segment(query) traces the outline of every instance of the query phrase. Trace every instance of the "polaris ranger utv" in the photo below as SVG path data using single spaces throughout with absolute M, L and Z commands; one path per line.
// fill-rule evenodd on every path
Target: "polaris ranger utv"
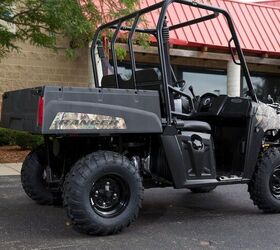
M 52 204 L 62 201 L 75 229 L 82 232 L 95 235 L 107 235 L 117 233 L 136 219 L 142 202 L 144 188 L 172 186 L 177 189 L 186 188 L 194 192 L 209 192 L 219 185 L 238 184 L 248 184 L 248 190 L 254 203 L 265 212 L 280 212 L 280 159 L 279 144 L 280 132 L 279 105 L 275 103 L 267 105 L 258 101 L 251 82 L 249 72 L 230 16 L 225 10 L 185 0 L 166 0 L 106 24 L 98 28 L 92 42 L 92 60 L 95 88 L 52 87 L 48 86 L 7 92 L 3 95 L 2 118 L 1 126 L 13 129 L 27 131 L 44 135 L 44 144 L 29 154 L 23 164 L 21 175 L 22 185 L 27 195 L 40 204 Z M 176 77 L 170 65 L 169 44 L 169 32 L 191 25 L 217 18 L 218 15 L 223 15 L 228 24 L 231 35 L 229 46 L 233 59 L 238 58 L 249 89 L 246 97 L 233 97 L 208 93 L 198 96 L 194 95 L 195 89 Z M 159 68 L 137 70 L 133 42 L 136 33 L 144 33 L 155 38 L 159 59 Z M 115 48 L 119 33 L 126 33 L 132 74 L 129 80 L 118 74 L 118 63 Z M 172 4 L 202 9 L 205 16 L 175 24 L 166 21 L 167 9 Z M 97 51 L 104 55 L 99 41 L 105 30 L 113 30 L 110 46 L 113 74 L 107 74 L 105 69 L 101 80 L 98 68 Z M 152 11 L 157 11 L 159 17 L 154 29 L 146 28 L 139 24 L 139 20 Z

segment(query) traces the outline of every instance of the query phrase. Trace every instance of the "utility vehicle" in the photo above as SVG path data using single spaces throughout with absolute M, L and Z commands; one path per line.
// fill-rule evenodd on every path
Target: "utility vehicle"
M 250 79 L 248 68 L 231 18 L 228 12 L 222 9 L 186 0 L 166 0 L 145 8 L 101 26 L 97 30 L 92 42 L 92 60 L 95 88 L 54 87 L 48 86 L 6 92 L 3 96 L 1 126 L 44 135 L 44 144 L 30 153 L 24 161 L 21 174 L 22 185 L 27 195 L 40 204 L 52 204 L 62 202 L 75 229 L 88 234 L 99 235 L 107 235 L 117 233 L 136 219 L 142 202 L 144 188 L 163 187 L 185 188 L 195 192 L 209 192 L 219 185 L 236 184 L 248 184 L 248 190 L 254 203 L 265 212 L 280 212 L 280 176 L 279 127 L 278 104 L 264 104 L 258 101 Z M 169 43 L 169 32 L 191 25 L 217 18 L 220 14 L 225 17 L 230 31 L 229 47 L 234 60 L 238 59 L 247 83 L 248 89 L 246 97 L 235 97 L 206 93 L 201 96 L 195 95 L 195 89 L 176 77 L 170 64 Z M 158 49 L 159 67 L 139 70 L 136 67 L 133 39 L 136 33 L 142 33 L 154 37 Z M 175 24 L 166 21 L 167 11 L 170 4 L 180 4 L 203 10 L 198 13 L 209 13 L 194 19 Z M 127 33 L 128 53 L 131 65 L 131 79 L 126 79 L 118 73 L 118 63 L 115 47 L 121 33 Z M 105 29 L 111 31 L 110 49 L 113 71 L 110 75 L 105 67 L 104 50 L 99 42 Z M 147 28 L 139 21 L 152 11 L 158 11 L 159 17 L 155 28 Z M 96 53 L 103 59 L 103 76 L 101 77 Z

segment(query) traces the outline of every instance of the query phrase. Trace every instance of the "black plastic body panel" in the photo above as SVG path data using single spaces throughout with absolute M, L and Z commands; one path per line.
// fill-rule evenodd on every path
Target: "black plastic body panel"
M 3 127 L 36 133 L 41 133 L 42 131 L 40 127 L 39 128 L 37 123 L 38 119 L 38 114 L 39 98 L 42 92 L 43 88 L 35 88 L 31 89 L 25 89 L 13 91 L 8 92 L 4 93 L 2 102 L 1 123 L 0 125 Z
M 45 86 L 37 89 L 26 89 L 6 93 L 3 98 L 2 121 L 2 126 L 13 129 L 29 131 L 33 133 L 52 134 L 110 134 L 115 133 L 119 134 L 126 133 L 161 133 L 162 129 L 159 93 L 156 91 L 117 89 L 103 89 L 60 87 Z M 123 118 L 126 124 L 126 129 L 50 129 L 52 123 L 59 112 L 79 113 L 109 116 Z M 39 96 L 39 92 L 44 98 L 44 111 L 42 127 L 38 127 L 37 123 Z
M 239 97 L 230 97 L 226 95 L 220 95 L 214 100 L 210 107 L 208 111 L 204 111 L 195 113 L 191 118 L 191 119 L 207 121 L 208 122 L 215 121 L 219 121 L 223 124 L 227 122 L 231 124 L 232 123 L 239 122 L 242 120 L 244 121 L 250 117 L 251 113 L 250 113 L 252 106 L 252 102 L 249 98 Z
M 212 138 L 210 134 L 205 133 L 201 133 L 188 131 L 189 132 L 182 132 L 182 135 L 178 135 L 178 140 L 181 147 L 186 168 L 187 172 L 187 180 L 196 179 L 211 179 L 216 178 L 216 167 L 214 153 L 214 147 Z
M 203 183 L 216 183 L 216 169 L 214 153 L 213 141 L 211 135 L 206 133 L 201 133 L 189 131 L 188 132 L 184 132 L 180 135 L 162 135 L 161 138 L 170 170 L 171 172 L 175 188 L 180 188 L 188 186 L 192 180 L 204 180 Z M 200 141 L 202 146 L 201 148 L 197 147 L 197 146 L 196 141 Z
M 175 188 L 183 188 L 187 177 L 187 173 L 186 168 L 184 162 L 183 151 L 182 153 L 181 147 L 179 143 L 178 138 L 176 135 L 162 135 L 161 138 L 164 149 L 172 177 L 173 181 L 173 184 Z
M 251 118 L 248 130 L 247 146 L 246 151 L 246 155 L 244 167 L 244 172 L 243 177 L 246 178 L 251 179 L 255 171 L 256 166 L 259 155 L 261 151 L 263 138 L 265 133 L 261 127 L 255 126 L 257 125 L 257 121 L 255 115 L 255 114 L 257 110 L 257 104 L 253 103 L 252 108 L 252 118 Z

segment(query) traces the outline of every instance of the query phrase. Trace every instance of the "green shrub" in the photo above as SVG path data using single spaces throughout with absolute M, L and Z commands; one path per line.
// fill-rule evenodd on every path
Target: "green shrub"
M 33 135 L 29 133 L 25 132 L 16 131 L 8 129 L 2 128 L 0 128 L 0 146 L 9 145 L 17 145 L 22 149 L 33 149 L 42 144 L 43 142 L 43 137 L 39 135 Z
M 0 146 L 10 145 L 14 145 L 16 144 L 15 141 L 15 133 L 17 132 L 8 129 L 0 128 Z
M 43 137 L 38 135 L 34 135 L 23 132 L 17 132 L 16 137 L 16 145 L 20 146 L 23 149 L 33 149 L 37 147 L 43 143 Z

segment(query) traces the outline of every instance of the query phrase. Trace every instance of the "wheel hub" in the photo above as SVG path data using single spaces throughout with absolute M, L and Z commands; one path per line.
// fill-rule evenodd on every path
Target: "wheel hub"
M 121 177 L 114 175 L 107 175 L 102 177 L 95 181 L 92 187 L 90 194 L 90 199 L 91 205 L 94 211 L 98 214 L 103 217 L 112 217 L 117 215 L 121 213 L 127 205 L 130 196 L 129 191 L 128 185 Z
M 272 194 L 276 199 L 280 199 L 280 166 L 276 167 L 278 168 L 275 168 L 271 176 L 270 181 L 270 189 Z

